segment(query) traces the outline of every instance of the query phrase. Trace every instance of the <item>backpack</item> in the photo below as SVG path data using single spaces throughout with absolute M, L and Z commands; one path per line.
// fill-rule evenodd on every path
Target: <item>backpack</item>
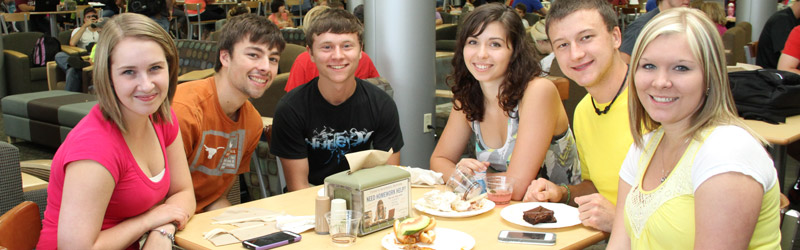
M 151 16 L 155 15 L 159 12 L 166 7 L 166 3 L 162 0 L 130 0 L 128 3 L 128 9 L 130 12 L 142 14 L 147 16 Z
M 740 116 L 746 119 L 754 119 L 776 124 L 781 122 L 785 122 L 785 118 L 800 114 L 800 79 L 800 75 L 790 72 L 773 69 L 762 69 L 758 70 L 733 72 L 729 73 L 730 85 L 736 107 Z
M 34 48 L 31 54 L 31 58 L 34 66 L 41 67 L 46 66 L 48 61 L 54 61 L 56 53 L 61 52 L 61 45 L 59 41 L 55 38 L 45 34 L 36 41 Z

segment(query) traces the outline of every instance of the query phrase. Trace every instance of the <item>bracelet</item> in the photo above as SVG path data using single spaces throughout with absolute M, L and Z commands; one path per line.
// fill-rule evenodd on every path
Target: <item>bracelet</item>
M 171 240 L 172 244 L 174 245 L 175 240 L 174 238 L 174 234 L 168 232 L 164 229 L 153 229 L 150 231 L 158 232 L 166 237 Z
M 571 191 L 569 187 L 565 184 L 564 185 L 563 183 L 559 185 L 562 186 L 566 189 L 567 197 L 564 203 L 567 204 L 569 204 L 571 196 Z

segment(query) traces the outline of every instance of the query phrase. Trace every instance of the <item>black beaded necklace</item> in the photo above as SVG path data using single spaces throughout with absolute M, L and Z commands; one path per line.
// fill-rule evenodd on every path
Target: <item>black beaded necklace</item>
M 610 109 L 610 108 L 613 104 L 624 88 L 627 79 L 628 71 L 626 68 L 626 74 L 618 91 L 615 96 L 612 100 L 602 111 L 596 107 L 596 105 L 593 97 L 591 97 L 593 106 L 597 115 L 602 115 L 607 113 Z

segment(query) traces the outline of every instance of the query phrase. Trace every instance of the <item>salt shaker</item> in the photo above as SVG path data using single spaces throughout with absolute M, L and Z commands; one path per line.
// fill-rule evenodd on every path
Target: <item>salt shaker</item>
M 329 233 L 329 229 L 328 224 L 325 218 L 325 214 L 330 211 L 331 205 L 330 198 L 326 195 L 322 196 L 317 196 L 315 200 L 315 233 L 323 235 Z

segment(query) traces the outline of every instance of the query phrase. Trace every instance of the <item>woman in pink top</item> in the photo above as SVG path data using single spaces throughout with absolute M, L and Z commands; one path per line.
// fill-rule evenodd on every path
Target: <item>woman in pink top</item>
M 272 14 L 267 18 L 274 23 L 281 29 L 294 27 L 294 23 L 289 16 L 289 12 L 286 9 L 284 0 L 274 0 L 270 6 Z
M 716 25 L 717 30 L 722 37 L 727 30 L 726 23 L 727 25 L 727 19 L 725 11 L 720 3 L 716 2 L 705 2 L 701 4 L 700 8 Z
M 144 249 L 171 249 L 175 231 L 184 226 L 195 210 L 195 202 L 192 184 L 177 120 L 170 107 L 177 80 L 178 66 L 177 50 L 169 35 L 151 19 L 139 14 L 123 13 L 107 22 L 95 49 L 95 68 L 93 75 L 99 101 L 69 134 L 54 156 L 48 188 L 48 202 L 37 249 L 140 249 L 138 241 L 145 237 Z

